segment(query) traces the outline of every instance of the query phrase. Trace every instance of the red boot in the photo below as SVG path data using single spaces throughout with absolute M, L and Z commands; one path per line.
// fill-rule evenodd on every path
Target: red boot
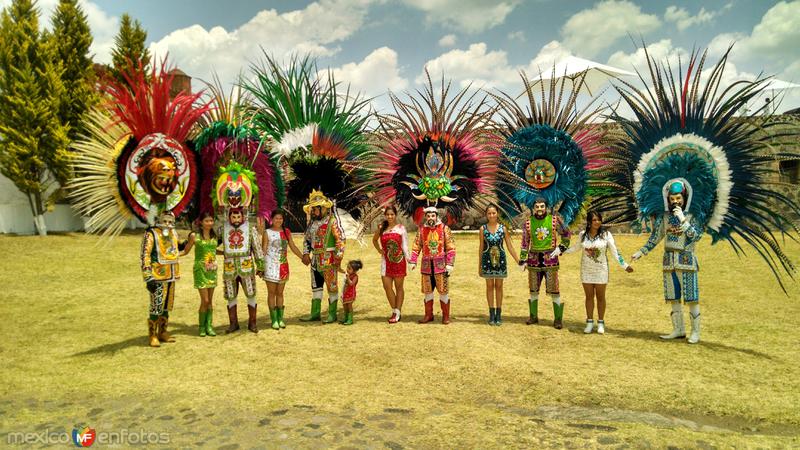
M 440 304 L 442 312 L 442 324 L 446 325 L 450 323 L 450 303 L 445 303 L 440 301 Z
M 422 319 L 417 322 L 421 324 L 432 322 L 434 320 L 433 313 L 433 300 L 428 300 L 430 301 L 425 301 L 425 315 Z

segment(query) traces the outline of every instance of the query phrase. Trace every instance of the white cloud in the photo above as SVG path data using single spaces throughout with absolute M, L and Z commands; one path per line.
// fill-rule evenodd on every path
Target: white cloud
M 363 25 L 370 0 L 319 0 L 301 9 L 279 14 L 275 9 L 261 11 L 246 23 L 231 32 L 217 26 L 207 30 L 199 24 L 174 31 L 150 46 L 151 53 L 158 58 L 169 52 L 171 60 L 186 72 L 198 78 L 209 79 L 212 71 L 216 71 L 223 81 L 234 81 L 240 70 L 246 69 L 247 62 L 260 59 L 262 45 L 266 52 L 280 58 L 293 53 L 309 53 L 315 56 L 333 55 L 340 50 L 335 45 L 351 36 Z
M 732 3 L 728 3 L 722 9 L 715 11 L 708 11 L 704 8 L 701 8 L 697 15 L 693 16 L 684 8 L 675 6 L 668 6 L 664 15 L 664 19 L 669 22 L 673 22 L 679 31 L 683 31 L 688 28 L 693 26 L 705 24 L 712 22 L 717 16 L 730 9 L 733 5 Z
M 621 38 L 628 35 L 646 34 L 659 28 L 662 23 L 657 16 L 643 13 L 638 5 L 626 0 L 603 0 L 590 9 L 582 10 L 571 17 L 562 28 L 561 33 L 564 38 L 564 45 L 581 56 L 593 57 L 603 50 L 611 46 Z
M 800 60 L 800 48 L 798 44 L 800 40 L 800 1 L 788 2 L 780 2 L 768 10 L 749 35 L 741 34 L 723 34 L 718 36 L 712 41 L 712 45 L 720 46 L 728 43 L 733 39 L 738 39 L 733 57 L 741 59 L 750 58 L 762 58 L 766 60 L 789 63 Z
M 446 79 L 451 79 L 458 83 L 462 88 L 472 83 L 476 87 L 488 88 L 501 86 L 511 83 L 517 79 L 516 69 L 510 66 L 506 51 L 487 51 L 487 45 L 481 42 L 470 45 L 468 50 L 454 49 L 426 62 L 425 65 L 434 80 L 444 75 Z M 415 80 L 419 85 L 426 82 L 425 73 L 421 73 Z
M 679 58 L 685 66 L 688 61 L 690 55 L 688 51 L 679 47 L 674 47 L 671 39 L 664 39 L 647 45 L 646 48 L 651 58 L 660 63 L 668 63 L 673 69 L 677 70 L 679 63 Z M 647 61 L 645 53 L 645 48 L 639 48 L 630 54 L 623 51 L 618 51 L 612 54 L 609 58 L 607 64 L 622 69 L 632 71 L 638 70 L 647 80 L 648 74 Z
M 469 33 L 478 33 L 502 24 L 506 18 L 522 0 L 505 0 L 501 1 L 491 0 L 401 0 L 407 5 L 425 12 L 426 18 L 426 24 L 430 26 L 444 26 L 448 28 Z
M 453 47 L 456 43 L 457 39 L 455 35 L 453 34 L 448 34 L 444 36 L 438 41 L 438 45 L 441 47 Z
M 510 41 L 517 41 L 522 43 L 526 42 L 526 36 L 524 32 L 524 31 L 520 30 L 508 33 L 507 38 Z
M 349 84 L 353 92 L 362 92 L 367 95 L 373 97 L 385 94 L 387 90 L 401 91 L 407 88 L 409 82 L 400 75 L 397 52 L 387 47 L 382 47 L 373 51 L 360 62 L 347 63 L 340 67 L 330 69 L 336 81 Z

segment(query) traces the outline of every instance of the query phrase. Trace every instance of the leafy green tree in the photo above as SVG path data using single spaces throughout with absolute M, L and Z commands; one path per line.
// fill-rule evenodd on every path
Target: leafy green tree
M 145 73 L 149 73 L 150 56 L 149 51 L 145 46 L 147 36 L 147 32 L 142 28 L 141 23 L 137 20 L 133 20 L 127 13 L 122 15 L 120 29 L 115 39 L 115 46 L 112 52 L 112 65 L 111 72 L 120 82 L 125 82 L 123 74 L 128 72 L 130 63 L 135 63 L 140 60 Z
M 89 52 L 92 41 L 92 37 L 86 15 L 76 0 L 61 0 L 52 18 L 52 33 L 48 42 L 63 70 L 61 77 L 64 88 L 64 94 L 58 114 L 60 119 L 63 124 L 69 125 L 69 136 L 71 141 L 75 141 L 84 132 L 83 123 L 84 114 L 99 100 L 94 88 L 95 78 L 91 56 Z
M 11 5 L 4 9 L 0 21 L 0 172 L 11 180 L 19 190 L 28 196 L 36 230 L 41 235 L 47 234 L 43 215 L 54 203 L 71 174 L 70 155 L 67 149 L 69 127 L 62 124 L 58 116 L 64 89 L 61 79 L 61 70 L 51 46 L 44 45 L 45 36 L 39 31 L 39 12 L 30 0 L 13 0 Z

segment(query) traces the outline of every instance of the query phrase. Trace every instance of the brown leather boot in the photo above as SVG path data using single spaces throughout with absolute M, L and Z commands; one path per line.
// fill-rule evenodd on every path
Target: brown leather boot
M 446 325 L 450 323 L 450 303 L 445 303 L 440 301 L 440 305 L 442 312 L 442 324 Z
M 254 333 L 258 333 L 257 322 L 257 306 L 250 306 L 248 303 L 248 330 Z
M 154 347 L 160 347 L 160 343 L 157 336 L 158 332 L 158 320 L 151 320 L 149 318 L 147 322 L 148 324 L 149 346 Z
M 175 342 L 175 338 L 171 336 L 167 330 L 168 322 L 168 317 L 164 316 L 161 316 L 158 321 L 159 326 L 158 333 L 158 340 L 162 342 Z
M 433 313 L 433 300 L 429 300 L 431 301 L 425 301 L 425 315 L 422 319 L 417 322 L 421 324 L 432 322 L 434 320 Z
M 226 330 L 226 334 L 238 331 L 240 328 L 238 322 L 237 305 L 227 308 L 228 312 L 229 320 L 230 324 L 228 329 Z

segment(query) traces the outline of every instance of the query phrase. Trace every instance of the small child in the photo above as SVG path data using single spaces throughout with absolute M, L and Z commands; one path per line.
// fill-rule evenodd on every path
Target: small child
M 344 320 L 339 323 L 345 325 L 353 325 L 353 304 L 356 298 L 356 287 L 358 283 L 358 277 L 357 272 L 364 266 L 360 260 L 352 260 L 348 262 L 342 299 L 344 311 Z

